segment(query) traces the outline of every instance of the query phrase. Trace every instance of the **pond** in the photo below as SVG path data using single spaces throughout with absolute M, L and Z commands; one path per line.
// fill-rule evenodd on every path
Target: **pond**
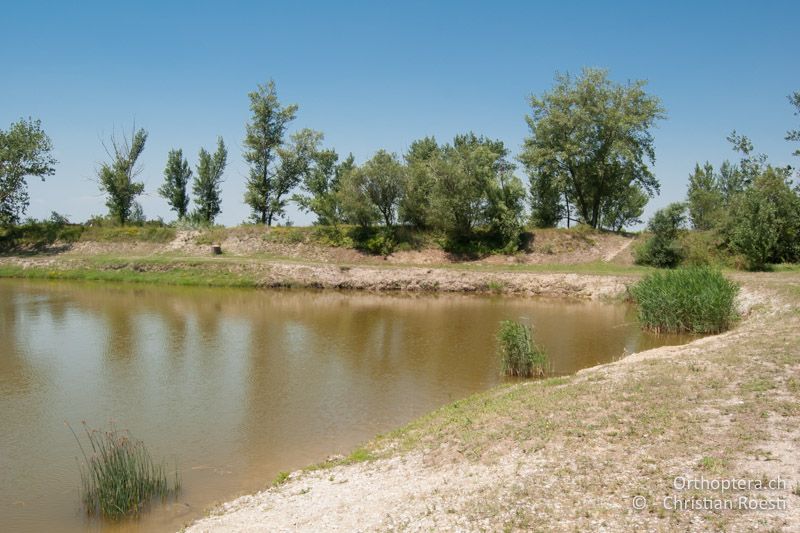
M 281 471 L 302 467 L 336 453 L 346 453 L 377 434 L 390 431 L 435 408 L 502 382 L 493 339 L 500 319 L 519 319 L 532 323 L 536 337 L 549 353 L 555 374 L 565 374 L 655 346 L 685 342 L 685 337 L 643 334 L 635 324 L 635 311 L 626 304 L 494 296 L 377 294 L 310 291 L 273 291 L 171 288 L 81 283 L 0 280 L 0 531 L 83 531 L 87 529 L 154 531 L 173 531 L 203 514 L 212 504 L 264 488 Z M 154 456 L 178 465 L 184 487 L 177 501 L 156 505 L 139 520 L 111 526 L 87 519 L 80 507 L 77 443 L 65 422 L 79 431 L 82 420 L 94 427 L 105 427 L 110 419 L 146 443 Z

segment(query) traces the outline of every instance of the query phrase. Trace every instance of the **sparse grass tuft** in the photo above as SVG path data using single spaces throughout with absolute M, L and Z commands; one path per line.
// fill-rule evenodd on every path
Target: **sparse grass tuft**
M 719 270 L 706 267 L 691 267 L 677 270 L 651 273 L 630 289 L 631 295 L 639 306 L 639 319 L 644 328 L 659 332 L 717 333 L 729 329 L 737 317 L 735 299 L 740 287 L 737 284 L 725 278 Z
M 507 320 L 502 321 L 497 335 L 498 349 L 502 364 L 504 374 L 509 376 L 530 377 L 544 377 L 547 357 L 543 349 L 534 343 L 530 327 L 519 322 Z
M 353 463 L 357 463 L 367 461 L 374 459 L 374 456 L 365 448 L 358 448 L 351 453 L 344 461 L 344 462 L 348 464 Z
M 70 428 L 82 452 L 84 463 L 80 465 L 82 484 L 82 498 L 89 515 L 99 515 L 106 518 L 116 519 L 139 514 L 145 506 L 155 497 L 166 498 L 177 493 L 180 489 L 180 482 L 176 468 L 173 484 L 168 481 L 165 463 L 154 463 L 143 442 L 132 438 L 128 432 L 119 430 L 113 424 L 105 431 L 90 428 L 84 421 L 84 428 L 89 445 L 86 449 L 77 434 Z
M 726 461 L 722 459 L 716 457 L 708 456 L 704 456 L 699 463 L 699 467 L 705 471 L 715 473 L 721 473 L 726 465 Z
M 287 482 L 290 476 L 290 472 L 282 471 L 278 473 L 273 481 L 273 486 L 278 486 L 283 484 Z

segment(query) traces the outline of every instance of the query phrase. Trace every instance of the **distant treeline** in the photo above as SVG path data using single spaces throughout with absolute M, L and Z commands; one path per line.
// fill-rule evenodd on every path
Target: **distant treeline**
M 284 219 L 289 201 L 316 217 L 315 224 L 334 227 L 345 224 L 392 233 L 400 228 L 439 232 L 455 243 L 484 239 L 503 251 L 517 250 L 525 226 L 548 227 L 578 223 L 616 231 L 640 222 L 646 203 L 659 192 L 659 182 L 652 170 L 655 154 L 652 127 L 666 115 L 658 97 L 646 93 L 643 80 L 620 84 L 611 81 L 606 70 L 585 68 L 579 76 L 557 75 L 552 90 L 530 98 L 529 131 L 520 154 L 514 160 L 502 141 L 467 132 L 445 143 L 431 137 L 415 140 L 404 155 L 381 150 L 359 165 L 351 154 L 342 158 L 333 148 L 325 147 L 323 133 L 308 129 L 287 133 L 299 106 L 281 104 L 273 81 L 249 94 L 251 117 L 244 136 L 244 159 L 249 166 L 244 201 L 251 211 L 251 222 L 269 225 Z M 792 184 L 792 168 L 771 166 L 764 156 L 755 155 L 750 140 L 733 132 L 731 140 L 744 157 L 738 164 L 724 163 L 716 172 L 709 164 L 698 166 L 691 176 L 687 204 L 661 211 L 649 226 L 658 235 L 662 225 L 679 232 L 684 225 L 686 205 L 693 228 L 719 231 L 726 245 L 745 253 L 758 240 L 762 258 L 753 262 L 797 259 L 797 250 L 785 242 L 797 229 L 777 222 L 763 235 L 742 221 L 792 218 L 798 202 L 798 188 Z M 229 155 L 221 137 L 213 154 L 201 148 L 194 170 L 179 147 L 168 152 L 163 183 L 158 190 L 182 223 L 211 225 L 221 211 L 220 192 Z M 51 142 L 38 122 L 28 118 L 0 132 L 0 225 L 18 224 L 28 205 L 26 177 L 45 177 L 54 173 Z M 98 168 L 98 185 L 106 197 L 109 219 L 120 226 L 145 220 L 137 198 L 144 190 L 138 162 L 147 142 L 147 131 L 135 128 L 130 136 L 112 137 L 104 144 L 109 159 Z M 679 262 L 681 253 L 667 235 L 640 252 L 640 262 L 667 265 Z M 793 94 L 790 102 L 800 111 L 800 93 Z M 787 140 L 800 141 L 800 131 L 788 132 Z M 783 243 L 766 246 L 764 240 Z M 528 180 L 517 176 L 520 168 Z

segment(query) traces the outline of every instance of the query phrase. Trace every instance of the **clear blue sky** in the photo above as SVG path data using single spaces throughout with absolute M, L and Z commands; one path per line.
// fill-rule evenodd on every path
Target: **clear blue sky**
M 92 177 L 104 154 L 100 141 L 116 129 L 142 126 L 151 133 L 143 158 L 146 193 L 141 202 L 148 217 L 174 218 L 157 192 L 169 148 L 182 147 L 194 166 L 200 146 L 212 147 L 221 134 L 230 148 L 220 223 L 238 224 L 249 215 L 242 198 L 247 170 L 241 157 L 241 144 L 248 115 L 248 92 L 273 77 L 283 102 L 301 106 L 293 128 L 310 127 L 325 132 L 327 144 L 362 161 L 380 147 L 402 153 L 414 139 L 431 134 L 443 141 L 468 130 L 502 139 L 516 155 L 526 133 L 527 95 L 549 89 L 556 71 L 578 72 L 582 66 L 608 67 L 614 80 L 647 79 L 650 91 L 661 98 L 670 116 L 656 129 L 657 173 L 663 192 L 648 206 L 648 212 L 684 196 L 687 177 L 695 162 L 735 157 L 724 138 L 734 128 L 752 138 L 758 150 L 767 153 L 775 163 L 790 164 L 792 147 L 783 139 L 786 129 L 799 126 L 785 97 L 800 87 L 799 2 L 549 2 L 184 2 L 4 2 L 0 24 L 0 128 L 23 116 L 39 117 L 54 143 L 59 166 L 47 183 L 31 182 L 31 216 L 42 217 L 55 210 L 79 221 L 106 210 Z M 310 223 L 310 217 L 291 210 L 295 224 Z

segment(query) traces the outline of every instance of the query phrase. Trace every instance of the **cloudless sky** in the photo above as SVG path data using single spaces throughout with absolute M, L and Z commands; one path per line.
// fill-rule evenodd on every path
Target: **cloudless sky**
M 212 149 L 219 134 L 229 147 L 229 165 L 224 178 L 221 223 L 232 225 L 244 221 L 250 213 L 242 201 L 247 168 L 241 157 L 244 127 L 249 117 L 247 92 L 273 78 L 282 102 L 301 106 L 293 129 L 308 127 L 324 132 L 327 145 L 362 162 L 379 148 L 403 153 L 414 139 L 429 135 L 446 142 L 457 133 L 471 131 L 503 140 L 516 156 L 526 132 L 527 95 L 550 89 L 556 71 L 578 73 L 583 66 L 607 67 L 615 81 L 648 79 L 648 90 L 661 98 L 669 116 L 655 131 L 657 158 L 655 170 L 663 192 L 649 204 L 647 212 L 684 197 L 687 178 L 696 161 L 736 159 L 724 137 L 733 129 L 750 136 L 757 148 L 778 164 L 792 163 L 792 146 L 783 140 L 786 130 L 800 125 L 785 96 L 800 89 L 800 45 L 797 37 L 800 2 L 488 2 L 89 2 L 3 1 L 0 17 L 0 129 L 21 117 L 39 118 L 54 142 L 57 172 L 44 183 L 32 179 L 30 216 L 46 217 L 53 209 L 76 221 L 107 212 L 93 175 L 105 155 L 101 142 L 115 130 L 130 132 L 134 123 L 150 133 L 142 160 L 147 194 L 140 200 L 148 217 L 175 218 L 157 192 L 169 148 L 182 148 L 194 167 L 200 146 Z M 313 217 L 289 210 L 294 224 L 309 224 Z

